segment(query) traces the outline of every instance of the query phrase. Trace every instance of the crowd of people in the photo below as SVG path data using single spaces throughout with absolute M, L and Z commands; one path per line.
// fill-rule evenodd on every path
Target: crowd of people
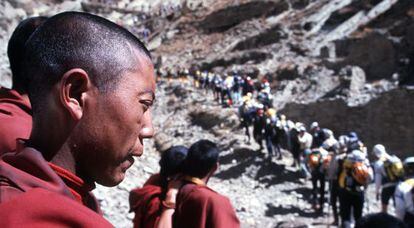
M 0 88 L 0 227 L 113 227 L 103 216 L 98 202 L 91 191 L 97 183 L 107 186 L 116 186 L 124 179 L 126 170 L 132 166 L 134 157 L 143 155 L 143 140 L 154 136 L 151 108 L 155 98 L 156 83 L 151 55 L 142 42 L 126 29 L 99 16 L 78 12 L 65 12 L 49 17 L 35 17 L 24 20 L 17 26 L 9 41 L 8 54 L 12 75 L 12 89 Z M 356 221 L 361 217 L 367 185 L 374 179 L 386 213 L 389 198 L 394 196 L 397 216 L 412 228 L 414 213 L 412 195 L 414 187 L 414 157 L 409 157 L 403 162 L 395 156 L 388 154 L 383 145 L 376 145 L 372 150 L 377 160 L 371 165 L 367 158 L 367 150 L 355 132 L 335 138 L 333 132 L 313 122 L 308 133 L 304 124 L 290 122 L 272 106 L 272 98 L 269 81 L 254 82 L 251 78 L 233 72 L 223 77 L 218 74 L 181 69 L 177 75 L 183 82 L 191 83 L 187 80 L 190 76 L 195 87 L 211 92 L 219 104 L 238 108 L 242 125 L 246 130 L 247 143 L 251 141 L 250 129 L 253 125 L 253 137 L 262 150 L 264 141 L 270 158 L 282 159 L 281 147 L 291 151 L 295 160 L 294 165 L 308 178 L 312 180 L 314 208 L 322 213 L 325 196 L 325 181 L 329 182 L 330 201 L 334 212 L 335 222 L 339 222 L 336 202 L 339 198 L 341 224 L 345 227 L 350 224 L 351 210 Z M 131 211 L 135 212 L 134 227 L 239 227 L 240 223 L 228 198 L 219 194 L 207 186 L 209 179 L 217 171 L 219 150 L 215 143 L 207 140 L 199 140 L 188 149 L 178 145 L 162 153 L 160 163 L 161 171 L 149 179 L 142 188 L 133 189 L 130 199 Z M 366 218 L 360 224 L 369 224 L 370 218 Z M 168 73 L 166 78 L 174 78 Z
M 376 199 L 381 200 L 382 208 L 381 212 L 387 213 L 390 199 L 394 199 L 396 216 L 411 226 L 414 209 L 412 199 L 414 157 L 408 157 L 403 161 L 395 155 L 389 155 L 382 144 L 375 145 L 372 149 L 372 157 L 376 160 L 370 161 L 368 157 L 369 151 L 359 138 L 357 133 L 352 131 L 345 135 L 335 136 L 332 130 L 320 127 L 318 122 L 311 123 L 308 131 L 305 124 L 289 120 L 273 106 L 271 89 L 269 81 L 265 78 L 259 81 L 239 72 L 234 71 L 223 74 L 196 70 L 180 69 L 175 72 L 170 69 L 157 71 L 160 77 L 169 80 L 179 80 L 195 87 L 210 95 L 222 106 L 237 108 L 241 126 L 243 127 L 246 137 L 246 142 L 250 144 L 252 137 L 259 146 L 260 152 L 266 147 L 266 153 L 269 159 L 275 158 L 281 161 L 282 157 L 281 148 L 286 149 L 291 153 L 294 161 L 292 165 L 298 169 L 304 178 L 312 182 L 312 207 L 322 215 L 327 189 L 329 194 L 329 204 L 332 209 L 334 220 L 333 224 L 347 227 L 351 226 L 352 218 L 355 222 L 362 217 L 364 205 L 367 200 L 366 193 L 368 185 L 373 182 L 375 183 Z M 324 187 L 328 182 L 328 188 Z

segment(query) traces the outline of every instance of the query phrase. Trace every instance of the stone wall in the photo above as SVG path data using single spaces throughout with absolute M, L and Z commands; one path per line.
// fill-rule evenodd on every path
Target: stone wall
M 371 151 L 372 146 L 378 143 L 384 144 L 391 152 L 404 157 L 414 154 L 414 141 L 412 137 L 414 134 L 414 90 L 404 89 L 395 89 L 383 94 L 381 97 L 372 100 L 364 106 L 349 107 L 344 100 L 321 101 L 305 105 L 301 104 L 289 104 L 280 112 L 285 114 L 291 120 L 304 122 L 307 126 L 314 121 L 318 121 L 322 127 L 326 127 L 331 129 L 335 132 L 337 137 L 350 131 L 354 131 L 358 133 L 360 137 L 368 147 L 369 151 Z

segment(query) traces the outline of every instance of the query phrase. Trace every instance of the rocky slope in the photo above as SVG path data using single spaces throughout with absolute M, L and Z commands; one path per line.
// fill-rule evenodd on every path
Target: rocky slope
M 255 78 L 267 77 L 272 85 L 275 106 L 293 120 L 308 123 L 315 120 L 339 134 L 352 129 L 357 131 L 368 146 L 381 142 L 398 154 L 406 156 L 414 151 L 414 145 L 411 139 L 414 134 L 413 119 L 414 113 L 412 85 L 414 68 L 414 2 L 410 0 L 281 0 L 262 1 L 242 0 L 132 1 L 117 1 L 5 0 L 0 2 L 0 85 L 10 87 L 10 73 L 6 54 L 7 42 L 18 21 L 31 15 L 48 15 L 67 10 L 79 10 L 97 13 L 125 26 L 140 36 L 143 27 L 152 31 L 146 41 L 153 54 L 156 65 L 162 69 L 197 68 L 219 72 L 238 70 Z M 222 166 L 217 174 L 211 181 L 211 185 L 219 192 L 229 196 L 244 227 L 279 227 L 326 226 L 327 214 L 317 218 L 309 204 L 310 187 L 290 165 L 291 159 L 288 152 L 284 153 L 286 159 L 279 161 L 271 161 L 261 152 L 257 152 L 258 146 L 245 144 L 234 110 L 220 108 L 209 97 L 190 87 L 182 87 L 177 81 L 169 85 L 162 81 L 158 88 L 154 122 L 158 132 L 154 140 L 146 142 L 146 152 L 128 172 L 126 180 L 117 188 L 107 188 L 100 186 L 95 191 L 102 204 L 106 217 L 117 227 L 130 227 L 132 214 L 128 214 L 127 198 L 129 190 L 142 184 L 150 175 L 158 170 L 158 152 L 171 145 L 183 144 L 187 146 L 201 138 L 207 138 L 219 143 L 223 151 L 221 159 Z M 366 210 L 378 211 L 377 203 L 372 200 Z M 161 10 L 173 5 L 175 10 Z

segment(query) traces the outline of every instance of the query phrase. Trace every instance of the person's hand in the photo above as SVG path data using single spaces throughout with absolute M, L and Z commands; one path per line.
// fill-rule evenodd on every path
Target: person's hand
M 166 195 L 165 201 L 168 202 L 175 203 L 176 201 L 176 197 L 178 193 L 180 188 L 183 184 L 183 182 L 181 176 L 175 176 L 170 179 L 168 183 L 168 189 Z

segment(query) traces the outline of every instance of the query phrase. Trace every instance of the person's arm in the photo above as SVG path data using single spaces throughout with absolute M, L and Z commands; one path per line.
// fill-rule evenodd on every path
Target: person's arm
M 379 196 L 382 182 L 382 167 L 378 162 L 374 164 L 374 168 L 375 178 L 376 199 L 379 200 Z
M 171 228 L 173 227 L 172 222 L 173 224 L 172 218 L 175 211 L 176 199 L 177 195 L 182 184 L 182 180 L 172 180 L 168 185 L 168 190 L 165 198 L 162 202 L 162 212 L 159 219 L 155 225 L 156 228 Z

